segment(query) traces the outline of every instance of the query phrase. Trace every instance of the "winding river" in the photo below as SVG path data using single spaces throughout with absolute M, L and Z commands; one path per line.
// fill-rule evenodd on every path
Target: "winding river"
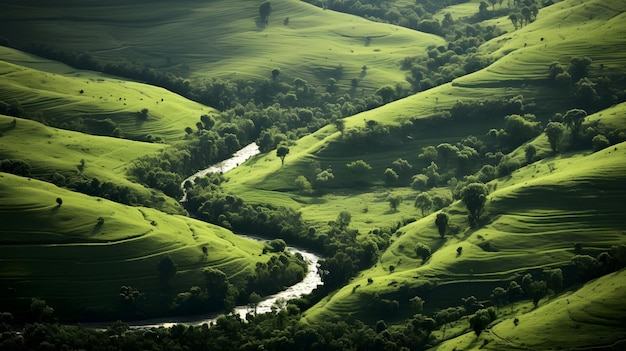
M 312 292 L 317 286 L 323 284 L 318 273 L 318 262 L 320 257 L 313 253 L 303 249 L 288 246 L 287 250 L 293 254 L 300 253 L 308 264 L 308 273 L 302 281 L 288 288 L 273 295 L 264 297 L 256 306 L 257 313 L 263 313 L 270 312 L 273 306 L 284 300 L 292 299 Z M 217 319 L 221 314 L 214 313 L 192 316 L 174 317 L 153 319 L 129 322 L 130 328 L 147 328 L 170 327 L 177 324 L 196 325 L 209 324 Z M 255 142 L 244 147 L 228 159 L 211 166 L 196 173 L 184 180 L 181 186 L 184 189 L 183 185 L 188 181 L 193 182 L 197 178 L 212 172 L 226 172 L 236 167 L 251 157 L 261 152 Z M 245 319 L 246 313 L 253 312 L 254 308 L 247 305 L 243 305 L 234 307 L 234 313 L 236 313 Z M 239 235 L 250 239 L 264 241 L 261 238 L 245 235 Z M 182 202 L 186 201 L 186 191 L 181 201 Z

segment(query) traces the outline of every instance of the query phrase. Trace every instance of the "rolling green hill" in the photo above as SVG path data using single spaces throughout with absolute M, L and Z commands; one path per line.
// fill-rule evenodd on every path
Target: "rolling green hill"
M 0 278 L 3 286 L 11 289 L 2 289 L 0 300 L 3 310 L 10 305 L 29 306 L 31 297 L 43 298 L 57 308 L 75 313 L 83 309 L 104 312 L 118 309 L 120 286 L 131 286 L 147 294 L 147 305 L 157 305 L 159 293 L 162 289 L 157 268 L 160 260 L 168 254 L 177 266 L 177 273 L 170 283 L 174 291 L 186 290 L 195 285 L 202 285 L 202 269 L 206 267 L 219 268 L 236 285 L 244 284 L 246 275 L 253 272 L 257 262 L 266 262 L 270 255 L 262 255 L 263 244 L 238 237 L 227 230 L 182 216 L 172 216 L 149 208 L 131 207 L 69 191 L 43 182 L 2 173 L 0 177 L 0 220 L 3 224 L 0 250 L 3 269 Z M 62 205 L 57 205 L 56 197 L 62 198 Z M 168 307 L 160 306 L 157 311 Z
M 288 130 L 289 123 L 272 125 L 289 149 L 283 166 L 275 150 L 256 156 L 228 173 L 219 193 L 217 184 L 205 184 L 208 193 L 197 196 L 200 214 L 231 228 L 232 223 L 262 223 L 287 238 L 291 228 L 280 205 L 300 212 L 307 243 L 335 246 L 328 234 L 342 210 L 350 212 L 353 244 L 378 242 L 377 261 L 301 314 L 304 326 L 334 320 L 360 320 L 373 326 L 382 319 L 397 328 L 415 315 L 410 298 L 422 296 L 427 317 L 472 295 L 487 306 L 493 290 L 529 273 L 541 280 L 544 269 L 562 268 L 569 290 L 539 301 L 539 308 L 525 301 L 500 309 L 498 317 L 479 339 L 471 334 L 467 316 L 452 324 L 446 338 L 439 322 L 432 340 L 440 349 L 536 349 L 620 346 L 623 341 L 624 270 L 581 286 L 571 258 L 578 252 L 594 256 L 626 241 L 626 222 L 623 218 L 626 174 L 626 67 L 622 62 L 626 54 L 626 2 L 567 0 L 542 8 L 536 20 L 518 29 L 504 16 L 479 23 L 509 31 L 464 54 L 490 59 L 490 66 L 412 96 L 343 119 L 345 130 L 332 123 L 320 129 Z M 446 39 L 289 0 L 274 0 L 268 24 L 259 21 L 259 1 L 159 1 L 65 2 L 50 9 L 37 0 L 0 3 L 0 35 L 19 48 L 40 41 L 67 52 L 86 53 L 104 63 L 125 65 L 131 63 L 174 74 L 202 87 L 213 78 L 246 83 L 237 88 L 253 96 L 252 82 L 274 77 L 272 85 L 300 78 L 324 86 L 331 76 L 346 90 L 358 76 L 358 88 L 343 103 L 385 85 L 408 85 L 400 61 L 408 56 L 447 54 Z M 81 307 L 115 308 L 120 285 L 130 285 L 155 297 L 159 290 L 156 265 L 164 255 L 171 255 L 180 270 L 173 283 L 182 291 L 197 283 L 204 267 L 218 267 L 236 284 L 270 257 L 260 254 L 263 245 L 235 237 L 229 230 L 153 209 L 127 206 L 79 194 L 31 179 L 0 173 L 0 220 L 3 224 L 0 253 L 4 268 L 0 281 L 13 288 L 0 296 L 0 303 L 12 301 L 11 291 L 17 292 L 24 307 L 35 293 L 63 307 L 69 297 Z M 203 113 L 218 115 L 217 111 L 159 88 L 86 71 L 81 71 L 0 46 L 0 99 L 20 101 L 25 108 L 41 113 L 40 118 L 66 119 L 64 128 L 84 116 L 111 118 L 130 139 L 145 140 L 147 135 L 162 138 L 168 145 L 94 136 L 46 127 L 36 122 L 0 116 L 0 158 L 28 160 L 37 175 L 76 171 L 78 161 L 85 159 L 84 173 L 157 196 L 128 179 L 126 170 L 139 156 L 154 155 L 183 137 L 184 127 L 193 127 Z M 449 159 L 433 156 L 448 177 L 420 189 L 452 200 L 441 210 L 449 216 L 448 232 L 441 238 L 434 221 L 439 210 L 421 215 L 412 203 L 421 190 L 409 186 L 411 175 L 424 173 L 431 161 L 418 156 L 424 147 L 446 144 L 464 149 L 471 134 L 496 150 L 478 157 L 494 174 L 486 180 L 489 192 L 483 217 L 470 227 L 467 209 L 458 198 L 456 185 L 481 179 L 480 165 L 469 174 L 445 169 Z M 511 103 L 531 126 L 533 135 L 510 147 L 502 147 L 506 114 L 485 107 Z M 259 131 L 264 120 L 249 115 L 280 113 L 259 103 L 219 114 L 225 123 L 246 119 Z M 315 191 L 299 190 L 295 181 L 300 175 L 315 183 L 316 172 L 331 169 L 335 179 Z M 385 182 L 384 172 L 401 158 L 413 165 L 402 183 Z M 473 0 L 444 9 L 434 17 L 440 20 L 448 11 L 456 18 L 474 16 L 480 1 Z M 562 140 L 554 151 L 543 128 L 551 121 L 564 122 Z M 575 107 L 589 110 L 578 128 L 562 115 Z M 346 165 L 362 159 L 372 167 L 369 175 L 352 173 Z M 391 132 L 361 143 L 358 136 L 378 129 Z M 418 244 L 425 244 L 433 253 L 428 258 L 417 257 Z M 284 105 L 291 119 L 301 119 L 299 107 Z M 559 80 L 550 76 L 557 65 L 571 78 Z M 577 73 L 574 63 L 588 59 L 590 64 Z M 402 199 L 398 208 L 389 207 L 392 196 Z M 499 170 L 509 160 L 515 170 Z M 160 209 L 176 208 L 171 199 Z M 537 152 L 529 157 L 527 146 L 533 146 Z M 397 1 L 398 7 L 413 5 L 406 1 Z
M 534 349 L 575 349 L 584 348 L 607 349 L 622 349 L 626 335 L 623 328 L 625 311 L 621 302 L 626 294 L 623 282 L 626 272 L 622 270 L 590 282 L 576 291 L 568 291 L 546 302 L 546 304 L 535 309 L 530 308 L 517 316 L 518 326 L 514 322 L 514 318 L 506 318 L 497 321 L 478 339 L 473 332 L 452 339 L 437 346 L 432 350 L 471 350 Z
M 625 143 L 585 156 L 574 155 L 557 159 L 546 159 L 513 173 L 510 180 L 493 182 L 490 186 L 498 188 L 490 194 L 487 209 L 488 224 L 478 230 L 464 229 L 443 241 L 439 238 L 432 214 L 401 229 L 401 234 L 382 256 L 376 266 L 363 272 L 348 285 L 309 311 L 307 319 L 318 319 L 329 313 L 349 313 L 366 319 L 371 312 L 365 307 L 375 294 L 394 294 L 402 287 L 432 297 L 430 308 L 440 308 L 458 303 L 470 290 L 462 287 L 472 285 L 472 293 L 487 298 L 493 288 L 528 271 L 545 268 L 567 266 L 574 253 L 574 243 L 580 243 L 588 254 L 595 254 L 623 241 L 626 225 L 623 219 L 621 202 L 626 194 L 620 185 L 626 176 L 625 157 Z M 466 208 L 458 201 L 446 210 L 450 216 L 450 227 L 467 228 Z M 416 257 L 415 246 L 419 241 L 433 248 L 433 256 L 424 264 Z M 554 164 L 554 171 L 549 173 L 548 163 Z M 388 266 L 395 265 L 395 272 L 390 274 Z M 458 255 L 456 249 L 463 246 L 462 254 Z M 367 278 L 373 278 L 373 284 L 368 284 Z M 424 297 L 428 308 L 429 299 Z
M 21 160 L 29 164 L 31 168 L 30 173 L 35 179 L 53 180 L 56 176 L 60 184 L 67 182 L 69 178 L 76 177 L 96 178 L 100 183 L 109 182 L 121 187 L 126 187 L 132 190 L 135 196 L 140 197 L 140 203 L 151 203 L 156 207 L 168 213 L 183 213 L 184 211 L 177 200 L 155 192 L 129 179 L 127 172 L 129 167 L 140 157 L 148 155 L 154 155 L 168 146 L 161 144 L 146 143 L 100 136 L 92 136 L 87 134 L 48 127 L 33 121 L 0 115 L 0 143 L 3 147 L 0 151 L 0 159 Z M 84 166 L 81 172 L 79 168 L 84 160 Z
M 590 155 L 576 152 L 536 162 L 490 184 L 492 190 L 488 207 L 488 224 L 476 231 L 467 229 L 467 212 L 459 201 L 445 209 L 458 232 L 444 241 L 439 240 L 433 214 L 399 229 L 389 249 L 384 252 L 376 266 L 359 274 L 352 282 L 307 311 L 305 319 L 311 321 L 328 319 L 333 313 L 374 322 L 383 317 L 374 311 L 375 296 L 397 298 L 402 310 L 393 318 L 408 317 L 408 299 L 414 294 L 425 294 L 426 306 L 431 311 L 460 303 L 470 292 L 487 299 L 492 289 L 528 271 L 570 266 L 574 243 L 579 242 L 594 255 L 614 244 L 623 243 L 626 224 L 621 217 L 625 194 L 619 185 L 624 181 L 624 143 Z M 626 54 L 621 17 L 626 9 L 622 3 L 564 1 L 544 9 L 537 21 L 517 31 L 495 38 L 481 47 L 479 51 L 493 54 L 497 61 L 485 69 L 457 79 L 450 83 L 345 119 L 347 133 L 370 119 L 389 126 L 402 125 L 411 117 L 422 118 L 452 107 L 456 102 L 510 97 L 521 94 L 526 102 L 534 103 L 533 110 L 543 121 L 578 105 L 568 93 L 548 82 L 548 68 L 553 61 L 567 62 L 574 56 L 589 56 L 593 62 L 590 71 L 591 76 L 622 76 L 624 72 L 618 58 Z M 399 148 L 382 148 L 378 150 L 354 149 L 342 142 L 342 136 L 334 126 L 328 126 L 299 140 L 291 147 L 283 168 L 274 153 L 259 156 L 228 174 L 230 181 L 225 187 L 252 202 L 268 202 L 298 208 L 305 218 L 321 228 L 341 210 L 348 210 L 352 215 L 351 225 L 365 237 L 368 231 L 407 218 L 419 216 L 411 204 L 416 192 L 408 188 L 385 188 L 378 186 L 367 188 L 334 190 L 325 195 L 310 197 L 297 193 L 293 180 L 299 175 L 308 174 L 310 161 L 318 161 L 323 169 L 331 167 L 337 180 L 351 177 L 345 167 L 346 163 L 363 158 L 378 176 L 400 156 L 414 163 L 421 147 L 446 142 L 454 143 L 469 134 L 480 135 L 502 126 L 502 119 L 495 119 L 465 124 L 462 131 L 451 124 L 421 139 L 404 143 Z M 621 104 L 589 116 L 584 125 L 599 123 L 599 129 L 623 131 L 625 105 Z M 423 266 L 415 253 L 416 241 L 427 245 L 436 253 Z M 391 192 L 400 195 L 405 199 L 397 211 L 390 211 L 386 198 Z M 548 139 L 543 135 L 532 141 L 544 158 L 549 155 Z M 523 161 L 524 149 L 520 147 L 510 155 Z M 463 254 L 457 257 L 456 248 L 463 246 Z M 394 274 L 389 272 L 389 265 L 395 266 Z
M 120 129 L 121 136 L 128 139 L 147 141 L 160 139 L 168 144 L 182 139 L 185 134 L 184 130 L 187 126 L 194 128 L 201 115 L 217 113 L 214 109 L 191 101 L 162 88 L 121 79 L 90 71 L 79 70 L 15 50 L 0 46 L 0 74 L 4 82 L 0 87 L 0 99 L 5 102 L 18 101 L 27 112 L 37 112 L 37 119 L 65 128 L 102 135 L 113 135 L 112 131 L 103 126 L 102 121 L 109 119 L 112 125 Z M 141 113 L 145 108 L 146 114 Z
M 361 78 L 360 88 L 374 89 L 393 82 L 404 83 L 404 72 L 399 70 L 398 62 L 405 57 L 421 51 L 430 45 L 441 45 L 445 41 L 441 38 L 382 23 L 373 23 L 361 18 L 318 8 L 296 0 L 278 0 L 272 2 L 272 10 L 268 25 L 259 24 L 259 2 L 255 0 L 233 1 L 220 0 L 207 3 L 192 1 L 170 2 L 139 2 L 113 1 L 105 4 L 97 1 L 57 4 L 53 9 L 40 1 L 19 2 L 15 1 L 5 2 L 0 6 L 0 19 L 5 25 L 0 31 L 0 35 L 14 43 L 44 42 L 69 52 L 86 52 L 107 62 L 129 61 L 141 62 L 147 66 L 165 70 L 193 80 L 213 78 L 243 79 L 270 78 L 272 69 L 279 68 L 288 81 L 298 78 L 326 85 L 326 81 L 340 65 L 343 71 L 339 84 L 344 87 L 350 87 L 350 79 L 360 77 L 362 65 L 368 65 L 367 75 Z

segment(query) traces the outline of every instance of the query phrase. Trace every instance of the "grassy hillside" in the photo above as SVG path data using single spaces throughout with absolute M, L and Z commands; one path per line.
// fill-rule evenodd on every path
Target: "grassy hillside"
M 76 69 L 15 50 L 0 46 L 0 74 L 4 82 L 0 85 L 0 100 L 7 102 L 18 101 L 27 112 L 37 112 L 39 119 L 64 128 L 90 132 L 94 134 L 111 135 L 111 131 L 103 130 L 94 122 L 110 119 L 121 131 L 124 138 L 137 140 L 161 139 L 166 142 L 172 142 L 182 139 L 186 127 L 194 128 L 201 115 L 216 113 L 214 109 L 191 101 L 164 89 L 149 85 L 128 81 L 94 72 Z M 140 113 L 144 109 L 148 110 L 145 116 Z
M 419 118 L 427 117 L 438 111 L 450 109 L 456 102 L 492 99 L 506 99 L 521 94 L 539 119 L 547 120 L 556 112 L 562 113 L 576 106 L 577 102 L 571 100 L 571 92 L 548 82 L 548 66 L 557 59 L 566 64 L 573 56 L 590 56 L 593 61 L 590 70 L 592 77 L 608 74 L 617 76 L 625 74 L 624 67 L 616 64 L 618 55 L 626 55 L 626 44 L 622 36 L 613 34 L 626 30 L 626 26 L 607 20 L 621 17 L 626 9 L 620 2 L 605 6 L 600 2 L 593 2 L 581 7 L 577 1 L 565 1 L 545 9 L 547 15 L 538 17 L 537 21 L 517 31 L 492 40 L 479 49 L 493 54 L 498 60 L 487 68 L 457 79 L 451 83 L 419 93 L 376 109 L 345 118 L 345 130 L 364 126 L 364 121 L 372 120 L 387 125 L 400 125 L 412 117 Z M 474 121 L 461 125 L 451 123 L 443 128 L 393 150 L 364 150 L 357 148 L 350 150 L 341 141 L 341 135 L 334 126 L 328 126 L 299 140 L 291 148 L 282 169 L 279 159 L 272 153 L 262 156 L 232 172 L 229 188 L 255 199 L 272 197 L 280 203 L 287 204 L 293 196 L 283 190 L 294 190 L 293 180 L 300 174 L 307 174 L 310 161 L 317 160 L 324 169 L 330 165 L 334 173 L 346 177 L 345 164 L 358 159 L 363 159 L 372 164 L 374 173 L 381 174 L 395 159 L 403 157 L 413 164 L 421 147 L 446 142 L 455 143 L 468 134 L 482 136 L 491 128 L 500 128 L 504 121 L 499 118 L 493 118 L 488 121 Z M 588 16 L 596 10 L 600 12 L 599 16 L 578 26 L 585 29 L 585 37 L 569 35 L 572 26 L 579 22 L 581 16 Z M 541 35 L 559 38 L 558 44 L 545 43 L 540 40 Z M 590 40 L 591 36 L 603 37 L 602 41 Z M 306 203 L 307 199 L 298 199 L 298 203 Z M 603 120 L 597 114 L 594 120 Z M 292 206 L 302 206 L 291 201 Z M 529 40 L 530 32 L 535 40 Z M 565 18 L 572 22 L 562 22 Z M 612 120 L 622 120 L 614 116 Z M 354 208 L 347 204 L 344 208 Z
M 446 210 L 450 216 L 450 227 L 461 229 L 444 241 L 439 238 L 433 215 L 424 218 L 401 229 L 400 235 L 382 256 L 376 266 L 363 272 L 348 285 L 306 313 L 311 320 L 322 318 L 329 313 L 351 313 L 363 318 L 377 318 L 365 307 L 375 294 L 398 294 L 398 289 L 413 291 L 424 298 L 428 309 L 460 304 L 460 298 L 473 294 L 480 298 L 488 298 L 493 287 L 506 285 L 503 281 L 521 276 L 525 272 L 543 268 L 568 266 L 574 253 L 574 243 L 581 243 L 586 253 L 595 255 L 609 247 L 623 242 L 626 223 L 622 217 L 622 200 L 626 193 L 621 185 L 626 177 L 626 143 L 586 156 L 573 155 L 556 159 L 548 159 L 526 167 L 514 173 L 510 179 L 496 181 L 490 185 L 498 188 L 489 195 L 486 215 L 488 224 L 475 231 L 467 226 L 467 211 L 459 201 Z M 419 242 L 428 245 L 435 253 L 424 265 L 415 253 L 415 245 Z M 395 273 L 389 274 L 389 265 L 395 265 Z M 552 173 L 547 169 L 549 162 L 555 167 Z M 458 255 L 456 249 L 463 246 L 462 254 Z M 374 282 L 368 285 L 367 278 L 372 278 Z
M 141 62 L 147 66 L 163 69 L 187 78 L 198 79 L 220 77 L 232 79 L 269 78 L 273 69 L 278 68 L 289 82 L 297 77 L 310 81 L 324 84 L 339 65 L 343 66 L 343 74 L 338 83 L 344 87 L 350 87 L 350 79 L 359 77 L 363 64 L 368 66 L 367 74 L 361 77 L 360 87 L 370 89 L 394 82 L 404 82 L 404 73 L 397 68 L 400 60 L 431 45 L 443 45 L 444 39 L 385 24 L 370 22 L 358 17 L 324 10 L 296 0 L 278 0 L 272 2 L 272 11 L 267 26 L 259 21 L 259 1 L 253 0 L 229 1 L 221 0 L 208 3 L 192 1 L 154 3 L 146 1 L 129 3 L 125 1 L 58 4 L 52 9 L 43 1 L 5 2 L 0 6 L 0 19 L 5 25 L 0 30 L 0 34 L 12 43 L 44 42 L 69 52 L 87 52 L 96 57 L 113 63 L 121 60 Z
M 110 182 L 119 186 L 128 187 L 144 198 L 146 203 L 153 203 L 158 208 L 169 213 L 180 213 L 184 211 L 177 200 L 161 195 L 145 187 L 130 180 L 127 173 L 128 168 L 134 161 L 143 156 L 156 154 L 167 146 L 160 144 L 145 143 L 115 138 L 96 136 L 47 127 L 40 123 L 28 120 L 0 115 L 0 143 L 3 147 L 0 151 L 0 159 L 8 159 L 23 160 L 31 166 L 31 173 L 34 178 L 41 179 L 52 179 L 57 173 L 65 178 L 80 175 L 90 178 L 96 178 L 101 182 Z M 83 170 L 79 171 L 81 160 L 85 160 Z
M 149 208 L 129 207 L 112 202 L 75 193 L 43 182 L 2 173 L 0 177 L 0 220 L 2 224 L 0 255 L 3 269 L 0 275 L 1 285 L 10 289 L 3 289 L 0 296 L 3 311 L 11 304 L 28 306 L 31 297 L 44 298 L 51 305 L 63 310 L 76 311 L 81 308 L 91 308 L 96 311 L 116 310 L 119 304 L 120 286 L 129 285 L 146 293 L 148 305 L 156 305 L 163 288 L 159 280 L 157 266 L 161 258 L 168 254 L 177 265 L 178 272 L 171 282 L 173 292 L 188 290 L 192 285 L 202 285 L 202 267 L 213 267 L 222 270 L 233 283 L 242 283 L 247 274 L 253 272 L 257 262 L 266 262 L 270 256 L 261 254 L 264 244 L 238 237 L 227 230 L 182 216 L 172 216 Z M 62 199 L 60 207 L 55 200 L 58 197 Z M 208 254 L 202 253 L 205 246 Z
M 333 123 L 320 129 L 288 130 L 306 116 L 293 106 L 284 105 L 294 123 L 274 124 L 290 146 L 283 166 L 275 151 L 256 156 L 227 174 L 222 204 L 208 198 L 198 204 L 211 221 L 229 224 L 224 213 L 244 223 L 249 215 L 272 224 L 275 205 L 300 210 L 308 237 L 303 242 L 331 246 L 320 240 L 341 211 L 350 211 L 353 244 L 379 242 L 381 252 L 376 262 L 302 314 L 304 323 L 356 318 L 372 325 L 379 320 L 402 324 L 414 314 L 409 300 L 416 295 L 425 299 L 424 314 L 431 316 L 439 309 L 462 304 L 460 299 L 471 295 L 486 301 L 495 287 L 502 287 L 530 272 L 539 279 L 544 268 L 563 268 L 567 284 L 573 283 L 575 244 L 580 244 L 584 254 L 594 255 L 626 240 L 626 222 L 623 218 L 626 174 L 626 103 L 617 104 L 624 99 L 626 43 L 625 2 L 566 0 L 541 9 L 536 21 L 515 31 L 506 16 L 481 23 L 510 31 L 483 44 L 475 54 L 494 61 L 486 68 L 393 103 L 346 118 L 342 133 Z M 324 86 L 334 76 L 345 91 L 356 77 L 359 89 L 329 104 L 371 94 L 382 85 L 408 84 L 399 61 L 408 56 L 424 55 L 428 46 L 445 46 L 445 39 L 322 9 L 294 0 L 274 0 L 268 24 L 259 21 L 259 0 L 156 2 L 66 2 L 49 9 L 44 1 L 32 0 L 0 3 L 0 35 L 16 46 L 41 41 L 68 52 L 85 52 L 106 63 L 138 63 L 180 76 L 200 86 L 212 78 L 247 81 L 243 90 L 255 101 L 253 80 L 270 79 L 275 68 L 273 86 L 299 78 Z M 153 305 L 160 289 L 156 266 L 164 254 L 172 256 L 180 272 L 173 280 L 180 292 L 200 283 L 202 267 L 217 267 L 238 283 L 261 262 L 266 262 L 261 245 L 237 238 L 226 230 L 180 216 L 171 216 L 146 208 L 133 208 L 77 194 L 37 181 L 0 173 L 0 221 L 7 224 L 0 240 L 0 261 L 9 268 L 0 273 L 1 284 L 14 288 L 0 296 L 0 302 L 9 304 L 11 291 L 18 292 L 25 307 L 30 296 L 45 297 L 52 305 L 70 299 L 82 307 L 115 308 L 120 285 L 131 285 L 151 295 Z M 565 67 L 578 57 L 589 57 L 588 84 L 603 94 L 580 129 L 589 135 L 603 134 L 616 144 L 593 153 L 590 145 L 572 145 L 577 137 L 569 126 L 560 147 L 573 146 L 564 153 L 552 153 L 546 134 L 531 137 L 505 151 L 523 167 L 488 183 L 490 191 L 485 212 L 476 229 L 469 226 L 467 208 L 458 200 L 444 209 L 450 219 L 447 237 L 440 239 L 433 212 L 422 216 L 412 204 L 418 192 L 406 184 L 385 185 L 383 173 L 396 159 L 405 159 L 414 166 L 408 178 L 430 164 L 417 156 L 424 147 L 458 143 L 470 134 L 497 145 L 497 130 L 505 125 L 504 115 L 482 108 L 490 100 L 507 101 L 520 95 L 521 113 L 536 113 L 538 135 L 547 122 L 570 109 L 586 107 L 575 81 L 560 85 L 549 79 L 549 66 L 557 60 Z M 173 143 L 204 114 L 218 112 L 158 88 L 79 70 L 0 47 L 0 100 L 16 100 L 45 118 L 67 119 L 67 128 L 77 119 L 95 116 L 114 120 L 128 137 L 143 140 L 149 135 Z M 501 317 L 481 340 L 467 333 L 467 317 L 458 322 L 439 349 L 551 348 L 550 335 L 559 334 L 556 345 L 564 348 L 611 345 L 623 338 L 623 309 L 616 305 L 624 298 L 623 271 L 545 301 L 535 310 L 526 302 L 514 306 L 515 312 Z M 78 161 L 85 159 L 85 173 L 148 192 L 127 180 L 125 170 L 137 157 L 155 154 L 165 146 L 65 132 L 33 122 L 0 116 L 0 158 L 26 159 L 37 173 L 75 172 Z M 401 131 L 388 138 L 403 138 L 395 144 L 347 143 L 353 133 L 378 126 Z M 316 193 L 297 190 L 297 176 L 315 177 L 311 164 L 333 171 L 335 178 L 327 188 Z M 227 123 L 257 115 L 250 129 L 259 128 L 275 107 L 246 105 L 222 114 Z M 361 159 L 373 167 L 365 185 L 357 186 L 346 164 Z M 475 0 L 443 10 L 437 18 L 450 11 L 455 18 L 475 15 L 480 1 Z M 483 116 L 446 116 L 458 103 L 482 102 L 474 106 Z M 429 193 L 450 196 L 462 175 L 436 183 Z M 424 261 L 416 254 L 418 243 L 428 246 L 434 254 Z M 245 207 L 249 213 L 237 213 L 238 203 L 269 205 L 264 209 Z M 526 145 L 537 147 L 535 160 L 526 161 Z M 392 210 L 387 199 L 399 195 L 402 204 Z M 277 226 L 276 235 L 292 234 L 286 226 Z M 148 109 L 147 120 L 142 120 L 139 110 Z M 514 313 L 522 324 L 513 327 Z M 325 123 L 341 115 L 332 112 Z M 396 301 L 395 311 L 384 303 Z M 592 338 L 594 327 L 602 338 Z M 315 105 L 317 115 L 327 113 Z M 581 332 L 579 343 L 571 335 Z M 380 228 L 394 228 L 383 235 Z
M 568 291 L 549 301 L 544 305 L 517 314 L 518 325 L 514 325 L 514 316 L 495 321 L 490 330 L 484 333 L 478 338 L 471 332 L 444 342 L 432 350 L 471 350 L 534 349 L 577 349 L 581 348 L 608 349 L 622 349 L 626 335 L 623 327 L 625 311 L 622 302 L 626 294 L 624 282 L 626 272 L 623 270 L 592 281 L 575 291 Z
M 476 231 L 468 229 L 467 212 L 459 201 L 447 208 L 455 234 L 444 241 L 440 241 L 434 221 L 434 214 L 400 229 L 390 248 L 385 251 L 376 266 L 363 272 L 349 284 L 307 311 L 306 321 L 324 320 L 333 314 L 348 315 L 374 322 L 382 317 L 373 310 L 376 295 L 399 298 L 402 311 L 396 317 L 409 315 L 408 298 L 425 293 L 426 308 L 433 309 L 460 304 L 460 298 L 472 294 L 486 299 L 493 288 L 528 271 L 552 267 L 569 266 L 574 244 L 579 241 L 592 255 L 624 241 L 623 232 L 626 227 L 621 215 L 625 193 L 620 185 L 624 180 L 624 143 L 590 155 L 578 152 L 544 159 L 490 184 L 493 191 L 489 198 L 487 225 Z M 386 125 L 400 125 L 412 117 L 426 117 L 438 110 L 447 110 L 457 102 L 491 98 L 508 98 L 521 94 L 539 118 L 546 120 L 554 114 L 577 106 L 570 93 L 548 83 L 548 67 L 556 60 L 566 63 L 574 56 L 589 56 L 593 62 L 589 73 L 594 77 L 625 74 L 616 58 L 626 54 L 621 17 L 626 10 L 622 3 L 564 1 L 545 9 L 535 22 L 519 30 L 494 39 L 479 49 L 484 53 L 492 53 L 497 61 L 487 68 L 444 85 L 346 119 L 346 130 L 364 126 L 364 121 L 373 120 Z M 300 209 L 305 219 L 322 228 L 342 210 L 348 210 L 352 215 L 351 225 L 363 234 L 382 225 L 410 217 L 419 217 L 411 202 L 416 193 L 410 189 L 376 187 L 336 191 L 322 196 L 304 196 L 295 190 L 294 180 L 299 175 L 308 175 L 310 161 L 318 161 L 322 169 L 332 168 L 336 180 L 351 178 L 344 164 L 361 158 L 370 164 L 378 177 L 396 159 L 402 157 L 414 163 L 421 147 L 446 142 L 454 143 L 467 134 L 483 135 L 491 128 L 501 128 L 503 120 L 495 119 L 461 126 L 450 125 L 421 139 L 404 143 L 402 147 L 373 150 L 353 148 L 341 142 L 341 135 L 334 126 L 329 126 L 299 140 L 291 146 L 283 167 L 274 153 L 259 156 L 228 174 L 230 181 L 224 187 L 250 201 L 275 203 Z M 623 130 L 624 103 L 599 112 L 587 118 L 585 126 L 595 121 L 601 126 Z M 437 253 L 423 266 L 415 253 L 416 242 L 424 243 Z M 399 194 L 405 199 L 397 211 L 391 210 L 385 199 L 390 192 Z M 549 151 L 547 139 L 544 134 L 532 142 L 544 157 Z M 519 148 L 511 156 L 523 160 L 524 148 Z M 462 255 L 456 256 L 459 245 L 463 247 Z M 394 265 L 395 272 L 390 274 L 389 265 Z

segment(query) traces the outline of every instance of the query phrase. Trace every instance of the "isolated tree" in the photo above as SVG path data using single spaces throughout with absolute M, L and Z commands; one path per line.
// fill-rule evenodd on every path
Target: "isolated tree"
M 464 187 L 461 191 L 461 200 L 465 205 L 469 212 L 470 223 L 475 223 L 480 217 L 485 205 L 487 199 L 486 198 L 489 192 L 487 186 L 482 183 L 470 183 Z
M 387 199 L 392 210 L 396 211 L 402 201 L 402 198 L 398 195 L 390 195 Z
M 276 80 L 280 74 L 280 69 L 276 68 L 271 71 L 273 81 L 274 80 Z
M 438 231 L 441 238 L 444 238 L 445 234 L 448 224 L 449 218 L 447 214 L 443 212 L 441 212 L 437 214 L 435 221 L 436 226 L 438 227 Z
M 433 201 L 431 196 L 427 193 L 426 192 L 422 192 L 416 196 L 414 203 L 414 205 L 416 208 L 421 210 L 421 213 L 423 217 L 429 212 L 433 205 Z
M 287 155 L 288 155 L 290 150 L 289 149 L 285 144 L 280 144 L 277 149 L 276 152 L 277 158 L 278 156 L 281 160 L 281 167 L 284 166 L 284 160 Z
M 531 144 L 528 144 L 525 149 L 525 156 L 526 160 L 528 163 L 532 163 L 537 152 L 537 150 L 535 146 Z
M 169 255 L 168 255 L 161 258 L 157 266 L 157 268 L 159 275 L 159 279 L 163 284 L 168 285 L 172 278 L 176 275 L 177 271 L 177 266 Z
M 63 203 L 62 199 L 59 197 L 56 198 L 56 203 L 59 205 L 57 206 L 61 206 Z
M 426 261 L 431 255 L 431 248 L 426 245 L 422 243 L 417 243 L 416 246 L 416 254 L 417 256 L 422 258 L 423 261 Z
M 489 2 L 492 6 L 492 12 L 495 12 L 495 5 L 497 4 L 498 0 L 489 0 Z
M 269 15 L 270 15 L 272 10 L 271 3 L 270 1 L 264 1 L 259 7 L 259 13 L 262 21 L 267 24 L 269 19 Z
M 564 125 L 559 122 L 549 122 L 543 132 L 547 135 L 552 151 L 556 153 L 558 149 L 559 144 L 563 136 L 565 129 Z

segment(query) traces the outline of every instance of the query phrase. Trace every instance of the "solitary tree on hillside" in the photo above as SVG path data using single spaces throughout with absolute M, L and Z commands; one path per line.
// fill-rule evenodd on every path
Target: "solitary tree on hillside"
M 565 129 L 564 125 L 559 122 L 549 122 L 544 130 L 548 138 L 551 148 L 553 152 L 558 152 L 558 146 L 563 136 Z
M 537 152 L 537 150 L 535 146 L 531 144 L 528 144 L 525 149 L 525 154 L 526 160 L 528 163 L 532 163 Z
M 439 234 L 441 238 L 444 238 L 445 234 L 448 224 L 449 218 L 447 214 L 443 212 L 441 212 L 437 214 L 436 218 L 435 223 L 438 228 Z
M 433 203 L 432 198 L 428 193 L 424 192 L 423 192 L 419 194 L 418 194 L 415 199 L 414 204 L 415 207 L 421 210 L 422 217 L 423 216 L 424 216 L 429 212 L 432 207 Z
M 484 208 L 486 202 L 486 198 L 489 192 L 487 187 L 485 184 L 476 182 L 478 183 L 471 183 L 464 187 L 461 191 L 461 198 L 470 213 L 469 215 L 470 223 L 475 223 L 479 219 L 482 212 Z
M 56 204 L 57 202 L 58 206 L 61 206 L 63 202 L 61 198 L 59 197 L 56 198 Z
M 276 68 L 271 71 L 272 76 L 272 80 L 276 80 L 277 78 L 280 74 L 280 69 Z
M 401 203 L 402 202 L 402 198 L 398 195 L 391 195 L 388 197 L 388 201 L 390 205 L 391 209 L 395 211 Z
M 267 24 L 268 22 L 269 16 L 272 10 L 271 3 L 270 1 L 266 1 L 260 5 L 259 9 L 259 13 L 262 21 Z
M 281 167 L 284 166 L 284 160 L 290 150 L 289 149 L 285 144 L 282 144 L 278 146 L 276 153 L 277 157 L 279 157 L 281 160 Z

